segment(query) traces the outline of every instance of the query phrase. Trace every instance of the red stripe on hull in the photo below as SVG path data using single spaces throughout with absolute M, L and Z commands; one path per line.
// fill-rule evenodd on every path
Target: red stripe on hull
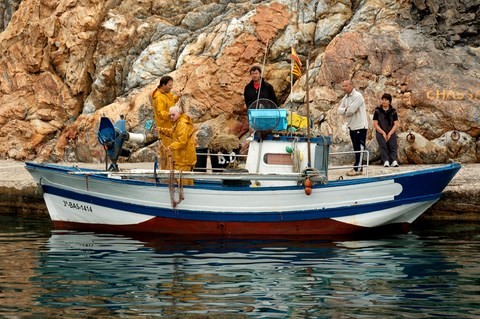
M 226 236 L 233 236 L 244 235 L 251 236 L 280 235 L 345 235 L 357 233 L 369 230 L 369 228 L 348 224 L 329 219 L 314 221 L 306 221 L 284 222 L 271 223 L 253 222 L 249 223 L 245 222 L 216 222 L 184 220 L 164 218 L 157 217 L 139 224 L 130 225 L 85 224 L 60 221 L 54 221 L 54 227 L 57 229 L 68 229 L 98 231 L 113 231 L 167 234 L 215 235 Z M 393 224 L 381 227 L 377 227 L 378 230 L 387 231 L 390 233 L 407 232 L 409 228 L 409 224 L 405 223 Z

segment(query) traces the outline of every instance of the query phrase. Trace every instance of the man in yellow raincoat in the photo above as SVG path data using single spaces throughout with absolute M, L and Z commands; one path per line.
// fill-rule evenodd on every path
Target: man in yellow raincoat
M 172 137 L 172 142 L 166 149 L 167 153 L 172 155 L 173 163 L 173 169 L 183 171 L 192 171 L 197 161 L 194 131 L 193 122 L 189 116 L 181 112 L 177 106 L 175 106 L 170 108 L 169 113 L 170 120 L 172 121 L 173 125 L 172 129 L 161 129 L 162 133 Z M 186 179 L 182 181 L 184 185 L 194 185 L 193 180 L 188 180 Z
M 172 93 L 171 92 L 173 85 L 173 78 L 169 76 L 163 76 L 160 80 L 158 87 L 153 92 L 151 96 L 154 109 L 154 117 L 156 126 L 159 131 L 159 148 L 158 153 L 160 158 L 159 163 L 161 169 L 167 169 L 167 158 L 166 149 L 172 142 L 171 138 L 161 133 L 160 128 L 172 129 L 172 123 L 169 119 L 169 109 L 176 104 L 180 98 Z

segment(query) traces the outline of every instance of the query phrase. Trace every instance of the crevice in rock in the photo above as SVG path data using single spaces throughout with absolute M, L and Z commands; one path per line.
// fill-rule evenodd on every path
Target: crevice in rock
M 18 8 L 22 0 L 3 0 L 0 4 L 0 32 L 4 31 L 7 27 L 13 15 Z

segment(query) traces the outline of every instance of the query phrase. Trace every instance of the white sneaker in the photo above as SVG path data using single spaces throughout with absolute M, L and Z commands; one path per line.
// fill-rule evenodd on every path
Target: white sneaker
M 388 161 L 385 161 L 383 166 L 385 167 L 389 167 L 390 165 Z
M 399 165 L 397 161 L 396 160 L 392 162 L 392 166 L 395 167 L 399 167 Z

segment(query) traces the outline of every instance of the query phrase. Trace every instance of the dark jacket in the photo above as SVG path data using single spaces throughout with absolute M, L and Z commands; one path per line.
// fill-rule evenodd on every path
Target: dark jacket
M 383 131 L 387 133 L 391 130 L 393 126 L 395 121 L 398 121 L 398 116 L 396 111 L 394 108 L 390 106 L 390 107 L 386 112 L 381 106 L 376 108 L 374 112 L 373 119 L 374 121 L 378 121 L 378 124 Z
M 260 92 L 260 96 L 258 96 L 258 90 L 254 88 L 253 81 L 251 79 L 250 83 L 245 86 L 244 93 L 244 97 L 245 103 L 248 109 L 257 99 L 257 98 L 270 100 L 278 106 L 277 100 L 273 86 L 267 82 L 262 78 L 261 81 Z

